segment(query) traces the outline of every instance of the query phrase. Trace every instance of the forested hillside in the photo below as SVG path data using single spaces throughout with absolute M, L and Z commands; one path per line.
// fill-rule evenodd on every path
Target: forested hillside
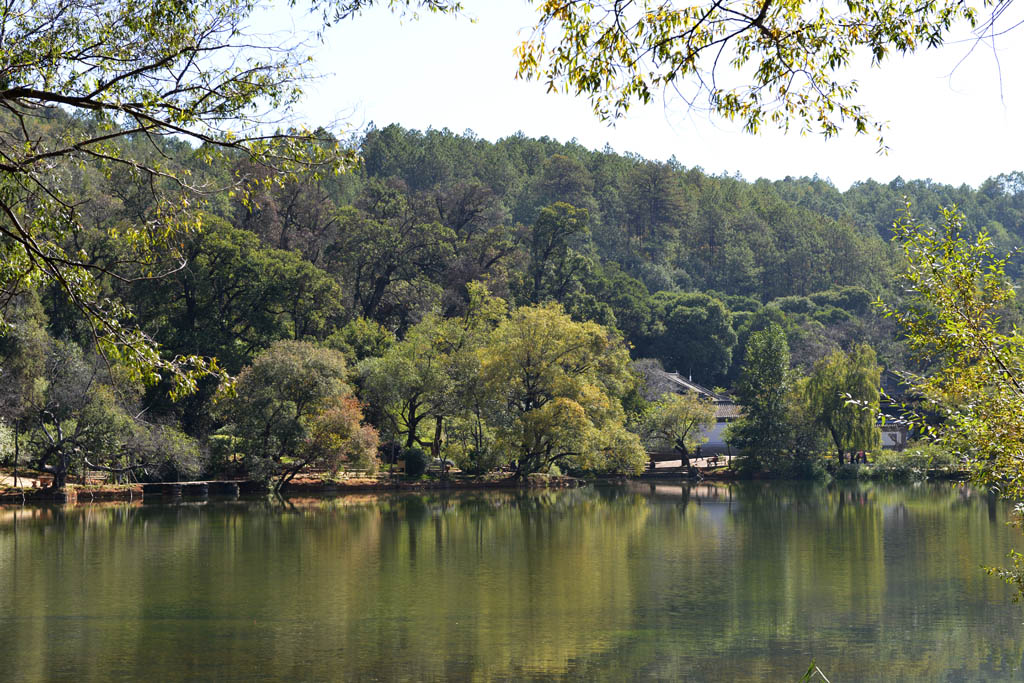
M 275 411 L 265 385 L 299 380 L 281 368 L 317 367 L 300 381 L 332 387 L 313 426 L 299 410 L 293 426 L 309 444 L 327 433 L 367 457 L 380 439 L 432 446 L 463 440 L 512 438 L 509 425 L 483 422 L 484 393 L 473 409 L 436 406 L 419 415 L 405 400 L 412 394 L 481 391 L 486 381 L 514 383 L 512 370 L 482 361 L 477 390 L 461 371 L 464 348 L 501 355 L 500 339 L 516 345 L 515 325 L 546 325 L 553 336 L 592 335 L 594 352 L 611 353 L 620 333 L 633 359 L 651 358 L 710 387 L 734 385 L 751 335 L 776 323 L 784 332 L 793 365 L 806 371 L 833 352 L 864 342 L 873 347 L 883 365 L 900 369 L 908 362 L 892 325 L 878 315 L 872 301 L 899 298 L 891 287 L 900 264 L 888 230 L 908 202 L 923 219 L 954 203 L 967 214 L 968 233 L 987 229 L 999 251 L 1024 245 L 1024 175 L 999 176 L 974 189 L 920 181 L 860 182 L 843 193 L 823 179 L 764 181 L 710 175 L 675 158 L 666 163 L 549 140 L 514 135 L 494 143 L 445 130 L 411 131 L 395 125 L 371 130 L 359 142 L 363 165 L 352 173 L 256 183 L 245 196 L 222 192 L 226 179 L 251 170 L 243 157 L 207 164 L 204 151 L 170 139 L 127 138 L 137 157 L 164 155 L 203 188 L 201 228 L 169 240 L 162 262 L 136 259 L 122 236 L 161 210 L 152 187 L 137 184 L 127 171 L 84 161 L 73 168 L 88 229 L 67 234 L 66 250 L 111 273 L 100 282 L 110 300 L 125 305 L 167 358 L 188 354 L 212 357 L 252 395 L 217 398 L 218 378 L 208 377 L 193 394 L 172 402 L 165 382 L 149 383 L 95 350 L 95 332 L 63 293 L 27 282 L 5 293 L 5 329 L 0 340 L 0 415 L 33 453 L 149 451 L 166 460 L 167 476 L 183 476 L 232 461 L 235 446 L 260 428 L 254 424 L 239 432 L 238 401 L 249 401 L 249 411 Z M 448 373 L 443 383 L 396 387 L 397 375 L 410 375 L 434 353 Z M 629 386 L 579 375 L 572 380 L 599 385 L 629 411 Z M 598 440 L 615 431 L 589 415 L 575 437 Z M 553 301 L 576 323 L 599 323 L 611 336 L 590 327 L 573 332 Z M 54 114 L 51 126 L 91 125 Z M 291 459 L 279 442 L 266 457 Z M 316 346 L 281 346 L 284 339 Z

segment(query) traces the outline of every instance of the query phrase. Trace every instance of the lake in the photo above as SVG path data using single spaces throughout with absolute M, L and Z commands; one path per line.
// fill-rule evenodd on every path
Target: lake
M 798 680 L 813 659 L 832 682 L 862 680 L 1023 680 L 1024 608 L 1012 602 L 1013 591 L 979 567 L 1003 563 L 1009 548 L 1024 549 L 1021 531 L 1008 526 L 1009 504 L 955 483 L 908 486 L 746 484 L 730 486 L 631 485 L 540 492 L 373 496 L 280 502 L 256 501 L 0 509 L 0 680 L 141 679 L 327 680 L 540 679 Z

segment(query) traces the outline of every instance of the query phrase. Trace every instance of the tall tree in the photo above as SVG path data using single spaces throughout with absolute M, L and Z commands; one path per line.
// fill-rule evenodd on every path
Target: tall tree
M 378 216 L 350 207 L 341 210 L 338 217 L 339 239 L 326 251 L 325 268 L 340 280 L 351 308 L 359 315 L 382 322 L 403 323 L 432 307 L 440 297 L 440 288 L 436 283 L 453 253 L 454 232 L 437 222 L 423 221 L 407 208 L 405 197 L 398 191 L 385 198 L 379 196 L 372 208 L 379 212 Z
M 792 383 L 788 345 L 783 330 L 773 322 L 767 329 L 753 333 L 748 341 L 745 359 L 736 387 L 737 398 L 744 411 L 744 417 L 732 427 L 730 441 L 757 465 L 768 469 L 784 452 L 788 446 L 789 430 L 787 402 Z
M 498 445 L 515 467 L 518 476 L 546 470 L 553 465 L 570 464 L 576 467 L 595 469 L 613 468 L 639 472 L 646 458 L 637 436 L 626 429 L 621 399 L 632 381 L 627 350 L 619 337 L 594 322 L 580 323 L 572 321 L 556 303 L 520 308 L 497 327 L 481 352 L 483 377 L 490 391 L 499 397 L 498 412 L 491 417 L 496 429 Z
M 347 460 L 372 469 L 376 464 L 377 433 L 372 427 L 362 424 L 362 412 L 347 381 L 347 370 L 344 357 L 340 352 L 299 341 L 280 341 L 263 352 L 241 372 L 235 386 L 235 395 L 226 400 L 221 411 L 228 424 L 226 430 L 236 438 L 252 474 L 268 480 L 276 478 L 274 487 L 278 492 L 304 468 L 315 462 L 335 469 Z
M 588 211 L 560 201 L 542 209 L 531 227 L 528 239 L 529 253 L 529 265 L 528 302 L 539 303 L 553 299 L 559 301 L 572 289 L 586 269 L 584 260 L 578 250 L 578 245 L 589 233 L 590 216 Z
M 405 448 L 434 443 L 424 429 L 434 421 L 441 422 L 449 412 L 454 386 L 449 373 L 447 347 L 443 340 L 446 321 L 435 314 L 430 314 L 424 320 L 410 328 L 405 338 L 388 348 L 381 357 L 364 360 L 358 367 L 364 396 L 383 411 L 386 424 L 381 425 L 390 435 L 403 439 Z
M 1014 498 L 1024 496 L 1024 466 L 1020 457 L 1024 445 L 1024 335 L 1016 328 L 1003 329 L 1003 316 L 1017 295 L 1005 272 L 1007 258 L 994 255 L 990 237 L 983 231 L 973 241 L 964 237 L 963 215 L 952 209 L 943 209 L 939 226 L 916 221 L 908 212 L 896 225 L 896 240 L 908 264 L 900 279 L 905 298 L 897 305 L 885 308 L 901 327 L 912 355 L 930 371 L 926 374 L 904 373 L 904 380 L 920 398 L 918 409 L 907 407 L 907 417 L 933 438 L 971 465 L 976 480 Z M 926 417 L 929 413 L 943 417 L 939 426 Z
M 629 233 L 641 246 L 648 240 L 662 240 L 681 224 L 684 205 L 681 185 L 678 177 L 669 165 L 647 161 L 642 161 L 631 169 L 626 180 L 624 202 L 626 203 Z
M 881 439 L 876 424 L 879 407 L 880 379 L 881 372 L 874 350 L 866 344 L 859 344 L 848 354 L 838 350 L 816 364 L 809 378 L 806 390 L 811 412 L 815 417 L 815 421 L 830 434 L 841 464 L 844 453 L 877 448 Z
M 652 334 L 642 348 L 643 354 L 660 358 L 666 367 L 683 374 L 693 376 L 704 382 L 713 383 L 724 377 L 730 366 L 737 336 L 732 326 L 732 315 L 726 306 L 719 300 L 710 295 L 698 293 L 660 292 L 651 297 L 657 322 L 652 327 Z
M 487 334 L 504 312 L 504 301 L 490 297 L 483 285 L 470 284 L 470 304 L 461 316 L 446 319 L 433 312 L 409 329 L 404 339 L 389 347 L 380 357 L 367 359 L 359 365 L 363 393 L 383 411 L 387 432 L 403 439 L 406 449 L 417 445 L 429 447 L 433 458 L 439 457 L 445 421 L 463 412 L 472 396 L 467 394 L 478 384 L 479 364 L 477 353 Z

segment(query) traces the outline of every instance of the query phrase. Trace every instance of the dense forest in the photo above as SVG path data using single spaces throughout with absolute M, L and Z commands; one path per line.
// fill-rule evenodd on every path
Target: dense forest
M 183 478 L 234 470 L 285 481 L 309 464 L 373 469 L 380 451 L 423 448 L 477 472 L 512 463 L 517 470 L 634 470 L 643 464 L 642 442 L 652 402 L 629 360 L 649 359 L 705 385 L 744 390 L 754 348 L 770 350 L 804 378 L 835 366 L 837 355 L 896 370 L 913 365 L 892 323 L 878 314 L 874 301 L 899 301 L 893 286 L 903 263 L 889 241 L 893 222 L 907 210 L 928 221 L 953 204 L 965 213 L 967 238 L 986 230 L 998 252 L 1024 245 L 1024 173 L 994 177 L 975 189 L 923 181 L 861 182 L 843 192 L 821 178 L 749 181 L 668 162 L 519 135 L 492 142 L 446 130 L 415 131 L 394 125 L 371 129 L 356 142 L 363 163 L 350 173 L 257 179 L 245 194 L 220 191 L 235 177 L 255 175 L 243 156 L 211 160 L 204 150 L 170 138 L 126 137 L 136 159 L 156 156 L 186 172 L 200 192 L 195 229 L 170 236 L 160 259 L 138 258 L 124 237 L 162 211 L 160 189 L 135 181 L 128 169 L 80 159 L 63 170 L 75 184 L 86 229 L 68 232 L 64 249 L 106 274 L 96 282 L 111 305 L 122 307 L 168 359 L 193 354 L 216 359 L 222 374 L 202 378 L 193 392 L 172 401 L 166 379 L 142 375 L 94 342 L 98 333 L 61 289 L 28 281 L 6 291 L 0 345 L 0 450 L 63 478 L 84 469 L 151 478 Z M 781 449 L 823 438 L 792 433 Z M 50 126 L 89 126 L 57 112 Z M 1022 263 L 1014 260 L 1007 273 L 1020 278 Z

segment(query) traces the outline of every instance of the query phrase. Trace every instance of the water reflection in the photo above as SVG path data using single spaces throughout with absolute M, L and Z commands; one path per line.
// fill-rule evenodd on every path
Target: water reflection
M 548 678 L 797 679 L 813 656 L 833 680 L 893 679 L 968 680 L 1020 677 L 1021 608 L 1010 603 L 1008 589 L 979 570 L 981 564 L 998 564 L 1020 535 L 1006 526 L 1008 505 L 954 485 L 909 487 L 780 485 L 696 486 L 634 484 L 613 488 L 551 492 L 384 496 L 160 506 L 120 505 L 0 510 L 0 644 L 5 661 L 4 678 L 159 678 L 298 679 Z

